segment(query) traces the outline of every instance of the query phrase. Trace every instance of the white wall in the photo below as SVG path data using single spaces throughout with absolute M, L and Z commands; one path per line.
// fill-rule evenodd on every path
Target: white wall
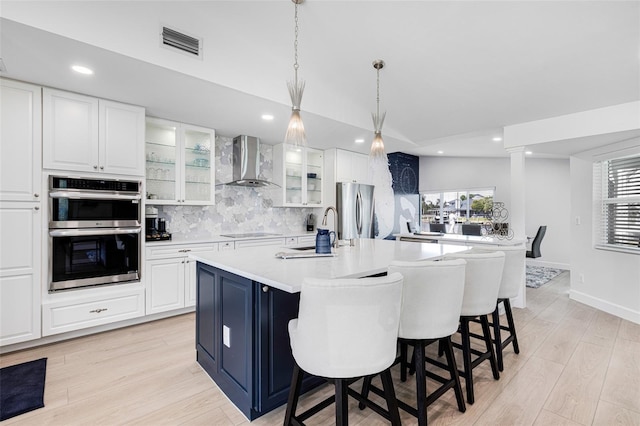
M 581 302 L 634 322 L 640 323 L 640 255 L 593 249 L 593 231 L 592 176 L 593 156 L 603 152 L 636 146 L 640 154 L 640 138 L 636 139 L 619 143 L 571 157 L 570 164 L 571 186 L 571 218 L 580 217 L 580 226 L 573 219 L 570 224 L 570 240 L 571 288 L 570 297 Z
M 534 236 L 539 225 L 547 225 L 547 232 L 541 247 L 542 257 L 528 263 L 569 269 L 570 178 L 568 160 L 544 159 L 527 158 L 525 166 L 526 180 L 526 206 L 525 229 L 526 235 Z M 495 187 L 494 201 L 504 202 L 506 208 L 510 209 L 510 158 L 475 158 L 453 157 L 433 157 L 425 156 L 420 158 L 420 169 L 419 186 L 420 192 L 432 191 L 483 188 Z

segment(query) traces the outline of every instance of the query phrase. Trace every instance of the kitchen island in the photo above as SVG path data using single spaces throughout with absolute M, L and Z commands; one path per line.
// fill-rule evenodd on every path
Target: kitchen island
M 207 252 L 190 255 L 197 263 L 196 344 L 198 362 L 227 396 L 248 419 L 252 420 L 285 403 L 287 399 L 293 365 L 287 328 L 289 320 L 297 317 L 300 288 L 305 277 L 325 278 L 362 277 L 385 273 L 389 264 L 394 260 L 410 261 L 424 259 L 436 259 L 448 254 L 467 250 L 464 246 L 433 244 L 420 244 L 399 241 L 364 239 L 355 241 L 355 245 L 340 247 L 334 252 L 336 256 L 284 259 L 275 256 L 280 252 L 297 252 L 290 247 L 255 247 L 229 252 Z M 307 377 L 303 388 L 309 389 L 323 382 L 315 377 Z

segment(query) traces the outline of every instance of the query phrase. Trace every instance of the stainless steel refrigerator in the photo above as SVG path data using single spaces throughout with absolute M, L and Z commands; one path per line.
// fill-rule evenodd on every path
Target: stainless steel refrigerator
M 336 205 L 339 217 L 338 230 L 338 238 L 342 240 L 348 240 L 360 238 L 374 238 L 374 186 L 371 185 L 347 182 L 338 182 L 336 185 Z

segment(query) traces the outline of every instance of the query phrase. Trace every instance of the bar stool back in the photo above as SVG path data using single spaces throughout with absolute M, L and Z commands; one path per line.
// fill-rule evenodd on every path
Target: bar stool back
M 515 353 L 519 355 L 519 348 L 513 316 L 510 302 L 510 298 L 517 297 L 522 288 L 524 282 L 526 254 L 526 246 L 503 246 L 498 249 L 505 253 L 505 263 L 497 301 L 496 307 L 492 315 L 492 321 L 491 325 L 494 331 L 494 342 L 498 367 L 499 371 L 503 371 L 503 350 L 511 343 Z M 500 324 L 499 310 L 499 303 L 503 303 L 507 324 L 506 326 Z M 481 248 L 475 247 L 470 252 L 485 253 L 491 250 L 487 248 Z M 508 331 L 508 336 L 503 340 L 501 334 L 501 330 Z
M 399 332 L 401 346 L 408 344 L 414 346 L 412 370 L 416 375 L 416 402 L 417 410 L 402 401 L 398 401 L 399 407 L 417 417 L 419 426 L 427 424 L 426 408 L 450 389 L 454 389 L 460 412 L 464 412 L 466 409 L 450 337 L 457 332 L 464 291 L 466 261 L 459 259 L 455 260 L 406 262 L 394 261 L 389 268 L 389 273 L 399 272 L 404 276 L 403 300 Z M 440 341 L 447 356 L 447 365 L 435 364 L 449 371 L 449 378 L 445 378 L 425 369 L 425 362 L 435 363 L 426 357 L 425 346 Z M 427 397 L 426 392 L 426 376 L 442 384 Z M 406 348 L 401 356 L 401 362 L 406 363 Z M 406 366 L 402 365 L 403 373 Z
M 284 425 L 299 424 L 335 401 L 336 405 L 336 425 L 348 425 L 348 410 L 347 395 L 353 396 L 395 424 L 401 424 L 391 378 L 390 368 L 396 357 L 396 351 L 402 292 L 403 277 L 398 273 L 376 278 L 326 280 L 322 279 L 305 279 L 301 290 L 298 318 L 289 322 L 290 343 L 295 363 Z M 304 372 L 310 374 L 332 380 L 336 386 L 335 396 L 330 397 L 300 415 L 295 414 Z M 387 410 L 366 399 L 347 386 L 360 377 L 381 374 L 385 391 Z
M 494 379 L 499 379 L 499 373 L 493 343 L 490 332 L 487 315 L 494 311 L 503 273 L 505 254 L 501 252 L 493 252 L 489 253 L 463 253 L 447 256 L 446 259 L 462 259 L 466 260 L 465 286 L 460 321 L 461 345 L 453 345 L 461 348 L 463 353 L 464 369 L 458 373 L 465 378 L 468 404 L 473 404 L 475 400 L 473 386 L 473 369 L 486 360 L 490 361 Z M 483 352 L 471 348 L 469 322 L 478 317 L 482 325 L 483 336 L 474 336 L 483 338 L 487 350 Z M 471 355 L 478 356 L 473 361 Z

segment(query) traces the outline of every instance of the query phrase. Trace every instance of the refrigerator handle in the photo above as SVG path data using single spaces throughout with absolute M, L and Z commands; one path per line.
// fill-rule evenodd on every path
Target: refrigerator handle
M 362 233 L 362 197 L 360 192 L 358 191 L 356 195 L 356 225 L 358 236 L 360 237 Z

